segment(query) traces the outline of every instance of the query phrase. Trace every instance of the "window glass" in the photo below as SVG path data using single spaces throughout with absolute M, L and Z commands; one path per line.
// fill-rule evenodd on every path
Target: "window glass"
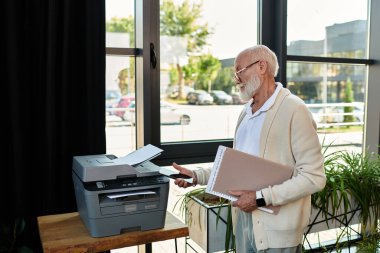
M 125 48 L 131 48 L 135 46 L 135 42 L 134 35 L 135 31 L 134 24 L 134 0 L 106 0 L 106 47 Z
M 134 122 L 134 114 L 135 108 L 132 108 L 135 100 L 135 56 L 126 54 L 127 51 L 118 51 L 118 53 L 109 54 L 108 48 L 118 48 L 122 49 L 135 47 L 135 0 L 106 0 L 106 53 L 106 127 L 106 138 L 107 152 L 119 156 L 123 156 L 136 149 L 136 130 Z
M 363 59 L 367 57 L 367 43 L 368 31 L 367 16 L 368 4 L 367 0 L 316 0 L 312 1 L 298 0 L 288 0 L 287 31 L 287 50 L 289 55 L 296 55 L 319 56 Z
M 117 56 L 107 56 L 106 59 L 106 130 L 107 152 L 119 156 L 125 155 L 135 149 L 136 140 L 136 136 L 134 116 L 135 110 L 134 106 L 135 96 L 135 57 Z
M 234 83 L 232 79 L 232 72 L 233 60 L 240 51 L 257 43 L 257 1 L 247 0 L 222 1 L 208 0 L 199 1 L 195 0 L 184 1 L 160 0 L 160 54 L 161 78 L 160 82 L 161 98 L 161 142 L 175 142 L 233 138 L 235 124 L 242 105 L 235 91 Z
M 318 133 L 322 142 L 326 145 L 332 144 L 329 151 L 350 148 L 361 152 L 363 141 L 364 112 L 365 92 L 367 71 L 367 67 L 362 65 L 335 64 L 299 63 L 293 62 L 287 62 L 287 88 L 304 100 L 312 113 L 318 127 Z

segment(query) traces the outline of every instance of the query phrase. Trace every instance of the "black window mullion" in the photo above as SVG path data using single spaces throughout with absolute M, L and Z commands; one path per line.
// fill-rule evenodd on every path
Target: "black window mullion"
M 186 164 L 203 163 L 210 162 L 214 161 L 217 149 L 221 145 L 229 147 L 232 147 L 232 140 L 220 140 L 216 141 L 189 142 L 177 143 L 166 143 L 159 145 L 164 151 L 157 159 L 155 162 L 159 165 L 170 165 L 174 162 L 181 164 Z
M 259 16 L 261 19 L 260 36 L 259 36 L 261 44 L 265 45 L 275 52 L 277 56 L 279 65 L 280 66 L 278 74 L 275 80 L 280 82 L 286 87 L 286 63 L 287 47 L 286 43 L 287 39 L 287 34 L 286 30 L 287 26 L 287 0 L 261 0 L 260 3 L 261 7 L 259 8 L 261 12 Z
M 348 64 L 359 64 L 370 65 L 374 63 L 374 61 L 373 60 L 365 59 L 342 58 L 326 57 L 306 56 L 288 55 L 286 57 L 287 62 L 288 61 L 301 62 L 306 62 L 327 63 Z
M 106 50 L 106 55 L 115 55 L 132 56 L 142 56 L 142 49 L 138 48 L 121 48 L 107 47 Z

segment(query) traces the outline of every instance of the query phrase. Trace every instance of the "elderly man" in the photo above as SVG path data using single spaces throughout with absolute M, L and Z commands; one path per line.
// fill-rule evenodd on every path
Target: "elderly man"
M 236 250 L 240 253 L 255 252 L 278 253 L 290 253 L 301 252 L 303 233 L 308 224 L 311 210 L 311 194 L 321 190 L 325 185 L 326 179 L 323 166 L 324 160 L 316 130 L 316 125 L 311 114 L 302 100 L 283 87 L 281 83 L 275 82 L 275 77 L 278 71 L 278 63 L 276 55 L 267 47 L 262 44 L 245 49 L 235 59 L 235 71 L 234 78 L 242 99 L 247 101 L 239 117 L 234 140 L 234 148 L 241 151 L 292 167 L 294 171 L 292 178 L 280 184 L 267 187 L 257 191 L 249 191 L 244 189 L 229 191 L 239 199 L 233 202 L 233 224 L 236 237 Z M 197 184 L 205 185 L 208 181 L 211 170 L 210 168 L 192 171 L 173 163 L 173 167 L 182 173 L 193 177 L 193 184 L 189 184 L 182 179 L 176 179 L 175 183 L 182 188 Z M 279 206 L 279 211 L 276 215 L 257 209 L 268 205 Z M 262 169 L 265 174 L 265 168 Z

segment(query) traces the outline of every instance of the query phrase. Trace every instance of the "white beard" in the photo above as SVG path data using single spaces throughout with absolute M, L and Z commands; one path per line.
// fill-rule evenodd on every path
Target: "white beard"
M 241 99 L 244 101 L 249 101 L 254 96 L 257 91 L 261 86 L 262 83 L 261 82 L 258 76 L 259 75 L 256 75 L 253 77 L 248 81 L 244 84 L 240 84 L 239 86 L 240 90 L 239 94 Z M 243 87 L 243 92 L 242 90 Z

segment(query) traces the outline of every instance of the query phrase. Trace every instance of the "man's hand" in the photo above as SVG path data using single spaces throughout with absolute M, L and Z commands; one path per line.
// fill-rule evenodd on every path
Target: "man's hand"
M 236 196 L 234 197 L 238 197 L 238 200 L 233 202 L 232 201 L 232 206 L 237 207 L 243 211 L 246 212 L 251 212 L 257 209 L 256 202 L 256 193 L 255 191 L 239 190 L 233 190 L 229 191 L 230 194 Z
M 194 183 L 196 179 L 195 180 L 194 175 L 192 171 L 183 167 L 179 165 L 174 162 L 172 165 L 172 166 L 182 174 L 192 177 L 193 181 Z M 178 178 L 176 179 L 175 179 L 174 183 L 180 187 L 185 188 L 195 185 L 188 182 L 187 183 L 184 179 Z

